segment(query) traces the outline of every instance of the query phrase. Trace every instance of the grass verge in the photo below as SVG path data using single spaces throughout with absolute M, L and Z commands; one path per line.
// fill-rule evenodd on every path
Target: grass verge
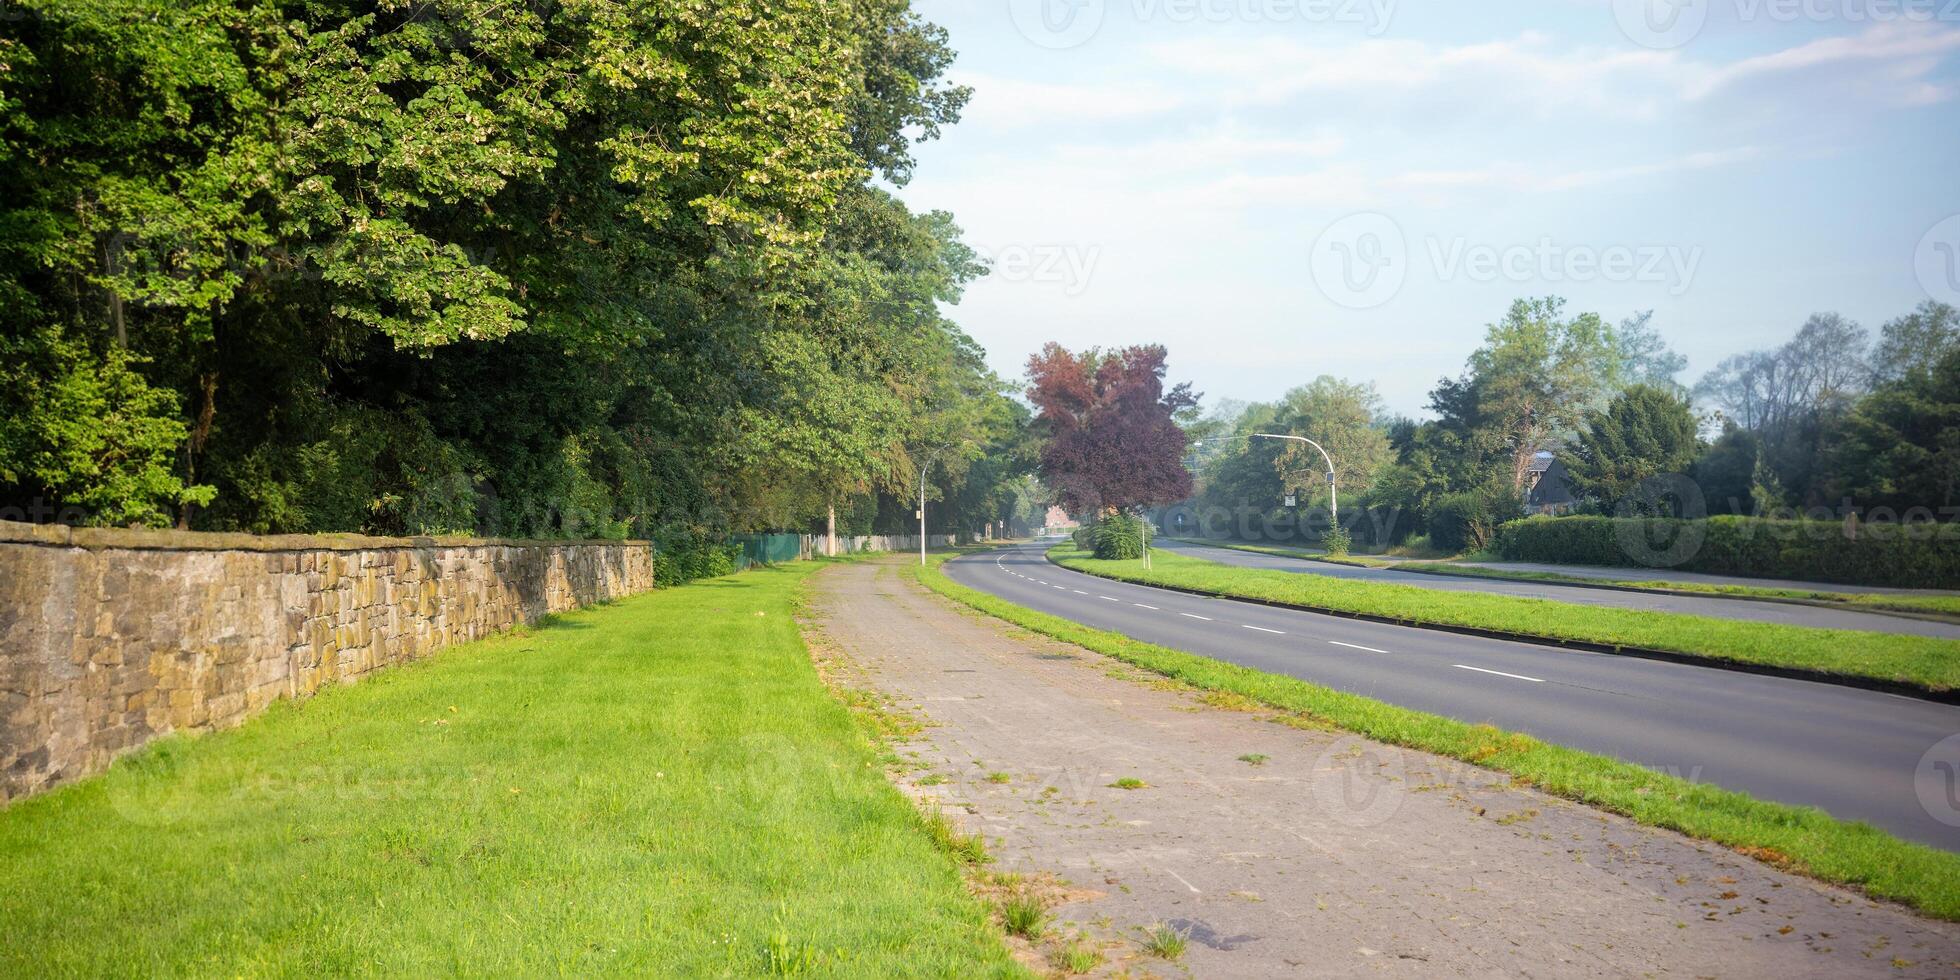
M 794 971 L 836 975 L 1024 975 L 953 859 L 933 843 L 933 822 L 887 783 L 871 738 L 819 682 L 791 614 L 800 584 L 822 563 L 806 561 L 646 594 L 388 670 L 297 704 L 286 702 L 231 732 L 163 740 L 96 777 L 0 809 L 0 976 L 135 975 L 747 975 Z
M 1343 556 L 1330 555 L 1324 551 L 1240 542 L 1198 538 L 1173 538 L 1179 541 L 1206 546 L 1298 559 L 1369 568 L 1396 567 L 1401 563 L 1371 556 L 1351 554 Z
M 1378 618 L 1411 625 L 1435 625 L 1489 631 L 1557 643 L 1581 643 L 1597 647 L 1651 650 L 1808 673 L 1821 679 L 1864 678 L 1929 692 L 1948 692 L 1960 684 L 1960 641 L 1940 638 L 1806 627 L 1652 611 L 1608 608 L 1485 593 L 1440 591 L 1416 586 L 1348 580 L 1276 570 L 1240 568 L 1172 552 L 1153 552 L 1153 568 L 1145 570 L 1139 561 L 1096 560 L 1089 553 L 1064 544 L 1049 551 L 1049 557 L 1065 567 L 1103 577 Z
M 1447 756 L 1511 775 L 1516 782 L 1661 827 L 1718 843 L 1791 871 L 1860 889 L 1871 896 L 1898 901 L 1933 917 L 1960 922 L 1960 855 L 1901 840 L 1868 825 L 1837 820 L 1820 810 L 1762 801 L 1742 793 L 1685 780 L 1625 762 L 1543 742 L 1529 736 L 1408 709 L 1318 685 L 1140 641 L 1026 608 L 953 582 L 940 568 L 945 556 L 913 574 L 927 587 L 974 609 L 1031 630 L 1203 689 L 1244 698 L 1380 741 Z
M 1445 562 L 1409 561 L 1396 566 L 1399 570 L 1423 573 L 1586 586 L 1605 586 L 1666 594 L 1707 595 L 1800 602 L 1807 604 L 1872 611 L 1903 612 L 1960 619 L 1960 596 L 1921 596 L 1875 593 L 1851 593 L 1694 582 L 1563 575 L 1554 573 L 1460 565 Z

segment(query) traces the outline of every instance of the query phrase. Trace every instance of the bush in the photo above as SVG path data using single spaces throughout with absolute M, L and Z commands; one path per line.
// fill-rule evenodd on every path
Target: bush
M 1516 515 L 1518 505 L 1506 490 L 1473 490 L 1448 494 L 1438 499 L 1427 520 L 1429 538 L 1437 549 L 1453 554 L 1481 550 L 1490 545 L 1497 529 L 1504 521 Z
M 731 574 L 735 569 L 741 549 L 736 545 L 694 540 L 657 547 L 654 556 L 655 583 L 663 587 L 683 584 L 693 580 Z
M 1094 526 L 1093 549 L 1095 558 L 1109 560 L 1127 560 L 1141 558 L 1143 551 L 1143 540 L 1144 526 L 1141 519 L 1127 515 L 1114 515 L 1101 520 Z
M 15 338 L 0 334 L 0 496 L 25 499 L 45 494 L 61 507 L 80 508 L 87 524 L 167 526 L 182 505 L 209 503 L 215 492 L 211 487 L 186 485 L 180 477 L 180 453 L 191 432 L 179 418 L 177 395 L 167 389 L 152 386 L 138 369 L 146 360 L 114 347 L 101 354 L 52 327 Z
M 1083 550 L 1093 550 L 1095 546 L 1095 536 L 1096 528 L 1094 524 L 1080 526 L 1073 530 L 1070 536 L 1076 548 Z
M 1322 534 L 1321 545 L 1330 556 L 1345 556 L 1349 554 L 1352 544 L 1352 536 L 1348 528 L 1339 524 L 1333 524 Z
M 1506 560 L 1601 565 L 1632 565 L 1731 575 L 1859 584 L 1938 588 L 1960 587 L 1960 528 L 1950 524 L 1867 524 L 1722 516 L 1698 519 L 1575 517 L 1538 517 L 1506 523 L 1497 530 L 1493 548 Z

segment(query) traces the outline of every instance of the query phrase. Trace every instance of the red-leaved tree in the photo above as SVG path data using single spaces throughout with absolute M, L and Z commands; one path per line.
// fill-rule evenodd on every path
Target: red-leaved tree
M 1079 355 L 1051 342 L 1028 360 L 1029 396 L 1039 414 L 1035 424 L 1048 436 L 1041 458 L 1043 479 L 1057 494 L 1062 505 L 1074 513 L 1117 511 L 1180 500 L 1191 493 L 1191 476 L 1182 463 L 1187 439 L 1173 415 L 1198 404 L 1199 397 L 1186 382 L 1164 391 L 1167 351 L 1162 345 L 1143 345 L 1108 351 L 1089 349 Z

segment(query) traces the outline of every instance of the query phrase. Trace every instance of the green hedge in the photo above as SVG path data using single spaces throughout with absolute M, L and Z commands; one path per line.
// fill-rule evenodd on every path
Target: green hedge
M 1535 517 L 1499 525 L 1491 546 L 1505 560 L 1659 568 L 1741 576 L 1874 585 L 1931 588 L 1960 588 L 1960 528 L 1950 524 L 1862 524 L 1724 516 L 1696 519 L 1569 517 Z
M 737 570 L 737 564 L 742 556 L 742 547 L 737 544 L 722 544 L 695 541 L 656 547 L 653 557 L 655 583 L 662 587 L 680 585 L 693 580 L 730 574 Z

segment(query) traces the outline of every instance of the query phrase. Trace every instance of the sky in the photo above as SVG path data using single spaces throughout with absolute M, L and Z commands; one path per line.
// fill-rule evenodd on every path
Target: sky
M 1516 297 L 1555 295 L 1615 322 L 1649 309 L 1660 334 L 1690 361 L 1680 380 L 1690 384 L 1726 355 L 1781 344 L 1814 312 L 1837 311 L 1873 329 L 1931 297 L 1960 304 L 1960 0 L 1149 0 L 914 0 L 920 15 L 946 28 L 959 58 L 950 76 L 975 90 L 962 122 L 916 148 L 917 176 L 898 192 L 915 210 L 949 210 L 993 270 L 947 312 L 984 346 L 1002 377 L 1021 378 L 1027 356 L 1050 339 L 1072 348 L 1158 342 L 1169 347 L 1172 380 L 1191 380 L 1207 399 L 1270 400 L 1322 373 L 1375 382 L 1391 412 L 1420 417 L 1436 379 L 1453 374 Z

